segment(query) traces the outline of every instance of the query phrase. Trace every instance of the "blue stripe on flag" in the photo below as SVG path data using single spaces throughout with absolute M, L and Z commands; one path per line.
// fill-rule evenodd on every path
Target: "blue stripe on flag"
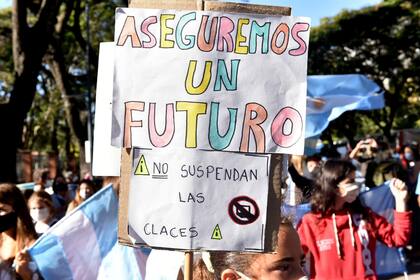
M 90 199 L 89 203 L 81 204 L 83 205 L 79 208 L 90 221 L 95 231 L 100 252 L 102 258 L 104 258 L 113 247 L 117 241 L 118 208 L 118 201 L 111 185 L 103 188 Z M 107 220 L 105 224 L 103 220 L 105 216 Z
M 367 110 L 380 109 L 385 106 L 384 99 L 384 95 L 382 89 L 373 81 L 368 79 L 366 76 L 358 74 L 350 74 L 346 75 L 322 75 L 308 76 L 307 81 L 307 108 L 306 119 L 305 138 L 313 137 L 322 133 L 328 126 L 331 121 L 337 118 L 346 111 L 357 110 Z M 323 101 L 323 105 L 313 101 Z
M 45 279 L 74 279 L 66 257 L 64 253 L 63 247 L 58 238 L 50 234 L 45 234 L 42 239 L 42 246 L 35 246 L 29 249 L 30 255 L 37 265 L 37 267 L 45 268 L 41 272 L 42 277 Z

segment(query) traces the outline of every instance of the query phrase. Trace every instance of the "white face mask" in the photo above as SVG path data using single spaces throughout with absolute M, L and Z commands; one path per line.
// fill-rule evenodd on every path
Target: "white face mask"
M 345 200 L 346 202 L 351 203 L 354 201 L 355 201 L 359 194 L 360 190 L 359 185 L 358 185 L 354 183 L 343 186 L 344 190 L 345 188 L 345 193 L 342 194 L 342 196 Z
M 80 190 L 79 194 L 81 198 L 86 199 L 87 198 L 87 194 L 85 189 L 81 190 Z
M 34 221 L 39 222 L 44 222 L 48 219 L 50 215 L 49 210 L 48 208 L 43 208 L 37 209 L 39 208 L 34 208 L 30 210 L 30 215 Z

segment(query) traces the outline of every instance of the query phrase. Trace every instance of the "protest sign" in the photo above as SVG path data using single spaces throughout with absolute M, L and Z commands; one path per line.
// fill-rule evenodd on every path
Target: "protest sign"
M 281 7 L 257 5 L 224 2 L 208 1 L 180 0 L 134 0 L 130 2 L 130 7 L 153 8 L 180 9 L 194 9 L 210 11 L 223 11 L 223 16 L 227 12 L 263 14 L 278 15 L 290 15 L 291 8 L 285 7 Z M 272 213 L 267 218 L 264 249 L 268 251 L 274 251 L 277 244 L 277 235 L 279 223 L 279 211 L 281 200 L 281 194 L 280 187 L 286 171 L 285 158 L 282 154 L 271 156 L 269 184 L 267 203 L 267 213 Z M 120 201 L 119 218 L 118 237 L 120 243 L 133 246 L 132 239 L 128 235 L 128 210 L 132 160 L 130 156 L 131 148 L 125 148 L 121 150 L 121 182 L 119 199 Z M 187 279 L 192 279 L 192 269 L 187 265 L 192 263 L 192 254 L 186 251 L 186 266 L 184 272 Z M 114 125 L 118 117 L 114 114 L 113 125 L 113 137 L 118 139 L 118 130 L 123 128 L 119 128 Z M 161 119 L 156 119 L 156 126 L 160 132 L 166 130 Z M 130 81 L 138 80 L 141 76 L 141 73 L 135 77 L 127 75 Z M 137 112 L 133 111 L 132 117 L 141 117 L 143 112 Z M 152 66 L 144 61 L 134 63 L 137 65 Z M 187 101 L 197 99 L 196 97 L 187 96 L 183 101 Z M 166 70 L 167 65 L 161 61 L 159 66 Z M 139 90 L 143 90 L 146 83 L 141 83 Z M 165 115 L 166 104 L 163 104 L 163 111 L 161 115 Z M 249 132 L 253 135 L 255 127 L 251 127 Z M 168 71 L 171 75 L 179 71 L 177 68 L 176 71 Z M 186 52 L 185 51 L 178 53 L 181 58 Z M 225 52 L 222 57 L 228 57 L 231 55 Z M 157 97 L 165 92 L 156 92 Z M 157 104 L 156 109 L 162 108 L 162 105 Z M 222 236 L 223 230 L 219 225 L 220 233 Z M 275 76 L 274 72 L 266 74 Z M 121 142 L 116 146 L 124 146 Z M 218 237 L 217 229 L 214 237 Z M 252 117 L 257 116 L 252 111 Z M 129 37 L 127 43 L 129 44 L 131 39 Z M 257 64 L 263 63 L 261 59 Z M 220 133 L 225 132 L 220 128 Z M 166 147 L 176 146 L 171 144 Z M 241 76 L 238 80 L 244 80 Z M 307 72 L 306 68 L 302 71 Z M 133 119 L 134 122 L 139 119 Z M 172 63 L 173 59 L 168 62 Z M 249 88 L 253 88 L 252 84 Z M 258 123 L 256 127 L 258 130 Z
M 98 70 L 96 91 L 95 114 L 94 141 L 93 149 L 92 172 L 94 176 L 120 176 L 120 169 L 121 149 L 111 146 L 111 132 L 112 110 L 113 81 L 114 45 L 111 41 L 106 43 L 101 43 L 100 46 Z
M 193 250 L 202 249 L 206 250 L 253 251 L 263 251 L 266 221 L 267 202 L 269 181 L 270 155 L 256 155 L 232 153 L 227 157 L 220 152 L 196 150 L 171 150 L 169 154 L 163 150 L 149 150 L 133 148 L 133 152 L 131 177 L 128 204 L 128 214 L 129 234 L 135 241 L 135 245 L 145 245 L 153 247 Z
M 299 154 L 303 153 L 305 119 L 307 55 L 309 35 L 309 22 L 308 18 L 258 15 L 242 15 L 214 12 L 141 9 L 118 9 L 116 13 L 115 38 L 115 66 L 112 134 L 112 145 L 119 147 L 163 148 L 164 147 L 264 153 L 286 153 Z

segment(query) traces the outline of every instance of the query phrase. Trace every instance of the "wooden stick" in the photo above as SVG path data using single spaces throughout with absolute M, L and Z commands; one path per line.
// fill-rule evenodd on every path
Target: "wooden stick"
M 193 278 L 193 254 L 195 254 L 191 251 L 187 251 L 189 252 L 185 252 L 185 256 L 184 273 L 184 280 L 192 280 Z

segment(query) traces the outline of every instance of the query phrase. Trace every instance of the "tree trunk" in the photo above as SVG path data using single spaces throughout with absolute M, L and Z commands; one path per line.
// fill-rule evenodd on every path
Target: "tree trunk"
M 2 131 L 2 135 L 0 138 L 0 153 L 2 158 L 0 161 L 0 182 L 16 182 L 16 155 L 19 138 L 19 133 L 16 116 L 14 111 L 9 104 L 2 104 L 0 107 L 0 131 Z
M 0 164 L 0 181 L 16 182 L 16 157 L 17 149 L 21 144 L 22 140 L 23 124 L 35 96 L 37 80 L 43 57 L 51 39 L 55 24 L 59 6 L 61 1 L 55 0 L 45 0 L 39 8 L 37 20 L 29 27 L 28 22 L 27 15 L 28 1 L 24 0 L 14 0 L 12 7 L 12 30 L 13 55 L 15 74 L 15 79 L 8 104 L 2 104 L 0 108 L 0 130 L 4 134 L 0 138 L 0 154 L 3 156 Z

